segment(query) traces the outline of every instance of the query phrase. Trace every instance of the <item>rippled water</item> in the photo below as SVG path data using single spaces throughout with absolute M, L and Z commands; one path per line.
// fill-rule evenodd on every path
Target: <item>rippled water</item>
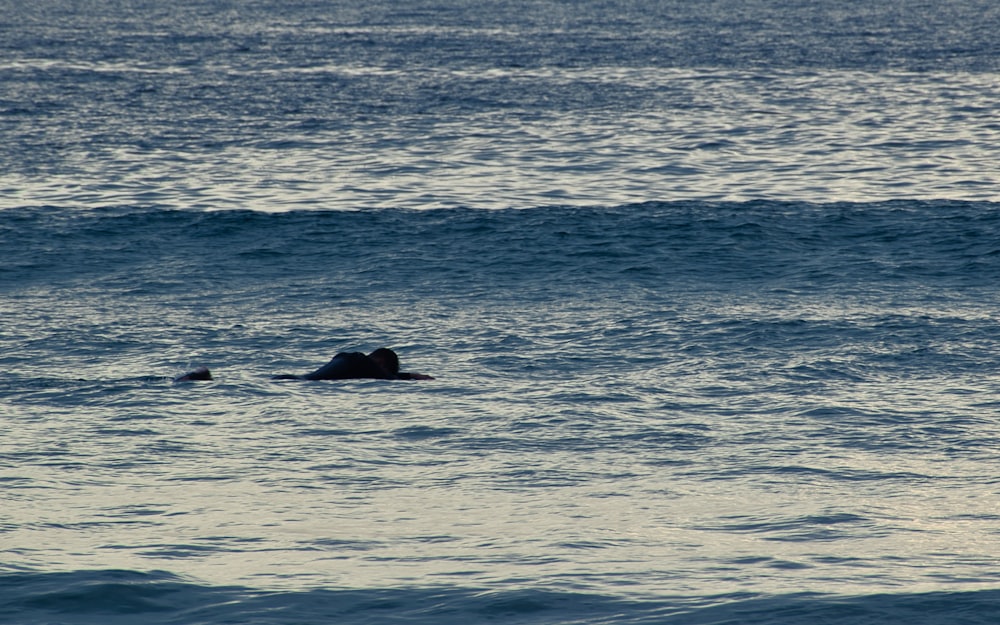
M 409 3 L 41 2 L 24 5 L 0 1 L 0 411 L 0 622 L 120 623 L 327 622 L 712 623 L 993 623 L 1000 617 L 997 515 L 998 299 L 997 8 L 988 2 Z M 338 351 L 367 350 L 396 347 L 406 369 L 435 375 L 434 382 L 273 382 L 271 374 L 310 372 Z M 174 385 L 170 378 L 200 364 L 213 368 L 213 382 Z
M 577 12 L 546 2 L 523 11 L 514 5 L 431 4 L 399 13 L 390 5 L 292 4 L 280 9 L 262 3 L 236 6 L 206 2 L 132 8 L 100 3 L 104 11 L 39 14 L 35 7 L 12 9 L 2 72 L 4 134 L 2 207 L 39 203 L 71 207 L 131 203 L 206 209 L 529 207 L 557 203 L 610 206 L 656 199 L 864 201 L 910 198 L 997 200 L 997 43 L 980 31 L 998 19 L 996 7 L 971 2 L 901 7 L 867 3 L 857 16 L 843 6 L 685 5 L 590 6 Z
M 79 619 L 108 608 L 103 597 L 126 593 L 118 614 L 155 613 L 164 592 L 203 611 L 230 591 L 245 594 L 232 608 L 324 615 L 389 600 L 394 618 L 428 618 L 427 601 L 463 621 L 498 612 L 530 622 L 598 622 L 621 609 L 636 622 L 657 622 L 667 612 L 705 623 L 717 610 L 778 611 L 771 621 L 792 623 L 801 611 L 846 619 L 858 610 L 894 621 L 923 603 L 916 593 L 985 590 L 996 587 L 996 345 L 997 263 L 995 204 L 828 205 L 655 203 L 607 209 L 464 210 L 282 213 L 29 209 L 3 212 L 6 249 L 3 346 L 5 541 L 12 570 L 91 573 L 89 577 L 9 577 L 11 588 L 27 588 L 35 610 L 82 604 Z M 406 368 L 436 375 L 435 382 L 271 382 L 271 373 L 310 370 L 339 349 L 372 349 L 383 342 L 399 349 Z M 168 378 L 198 363 L 213 367 L 215 382 L 175 386 Z M 990 595 L 938 596 L 950 614 Z M 616 598 L 587 618 L 570 606 Z M 992 611 L 977 607 L 971 622 L 988 622 Z M 825 602 L 838 595 L 850 598 L 846 611 Z M 163 613 L 164 622 L 184 622 L 179 608 Z M 933 609 L 916 622 L 943 622 Z
M 7 183 L 18 188 L 3 201 L 7 206 L 35 202 L 86 207 L 98 198 L 107 203 L 152 203 L 180 208 L 284 210 L 292 208 L 364 208 L 470 206 L 481 208 L 528 207 L 549 204 L 612 205 L 656 199 L 739 200 L 765 198 L 820 202 L 932 198 L 997 200 L 1000 129 L 994 114 L 1000 87 L 996 75 L 879 73 L 839 70 L 759 72 L 662 68 L 563 68 L 479 70 L 385 70 L 379 67 L 283 69 L 261 75 L 216 68 L 208 80 L 197 70 L 147 76 L 133 68 L 83 68 L 84 80 L 148 81 L 211 83 L 274 82 L 273 90 L 304 78 L 317 83 L 297 97 L 324 99 L 331 84 L 377 76 L 373 90 L 462 91 L 468 85 L 484 94 L 450 94 L 461 98 L 532 97 L 572 101 L 550 110 L 515 104 L 458 105 L 457 110 L 417 112 L 342 126 L 340 106 L 322 104 L 318 120 L 298 113 L 275 129 L 272 122 L 258 130 L 258 113 L 230 128 L 213 121 L 208 128 L 175 128 L 179 119 L 148 120 L 128 112 L 104 131 L 143 135 L 133 144 L 102 146 L 85 128 L 57 161 L 28 147 L 17 153 L 42 175 L 18 165 Z M 195 115 L 228 115 L 229 99 L 224 110 L 195 111 Z M 114 109 L 136 105 L 129 99 L 109 103 Z M 585 103 L 596 91 L 601 101 L 595 107 Z

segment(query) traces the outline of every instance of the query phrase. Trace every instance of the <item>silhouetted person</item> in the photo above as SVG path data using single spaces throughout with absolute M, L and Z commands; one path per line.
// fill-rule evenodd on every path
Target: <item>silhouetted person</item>
M 284 374 L 271 377 L 276 380 L 329 380 L 352 379 L 382 379 L 433 380 L 432 376 L 416 373 L 399 372 L 399 356 L 389 348 L 379 348 L 368 355 L 358 352 L 349 353 L 345 352 L 338 353 L 326 365 L 311 373 L 303 375 Z M 174 382 L 182 382 L 212 380 L 212 375 L 208 368 L 200 367 L 174 379 Z
M 368 355 L 358 352 L 349 353 L 343 352 L 336 354 L 326 365 L 311 373 L 303 375 L 292 375 L 286 374 L 273 376 L 272 379 L 330 380 L 349 379 L 395 379 L 426 380 L 434 378 L 423 374 L 400 372 L 398 356 L 395 352 L 387 348 L 379 348 Z

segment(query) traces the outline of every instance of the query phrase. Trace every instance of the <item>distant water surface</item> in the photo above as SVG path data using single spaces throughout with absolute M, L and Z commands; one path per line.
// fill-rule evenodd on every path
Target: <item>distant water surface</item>
M 120 203 L 206 209 L 529 207 L 559 203 L 606 206 L 665 199 L 745 200 L 759 198 L 819 202 L 918 199 L 996 200 L 999 126 L 996 120 L 999 9 L 991 2 L 654 3 L 405 3 L 228 3 L 203 1 L 174 4 L 98 2 L 90 9 L 54 2 L 9 5 L 0 51 L 0 116 L 5 148 L 0 151 L 4 207 L 44 203 L 76 208 Z

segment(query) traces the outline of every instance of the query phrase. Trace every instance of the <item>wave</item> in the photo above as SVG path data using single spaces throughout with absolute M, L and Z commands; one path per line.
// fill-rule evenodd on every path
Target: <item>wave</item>
M 563 361 L 558 345 L 574 344 L 573 358 L 591 357 L 585 370 L 617 371 L 606 350 L 652 355 L 641 367 L 661 366 L 664 352 L 714 360 L 721 353 L 787 389 L 819 383 L 872 381 L 889 372 L 919 378 L 929 373 L 985 375 L 993 368 L 995 286 L 1000 278 L 1000 206 L 994 203 L 940 201 L 826 205 L 758 200 L 744 203 L 656 202 L 596 208 L 550 206 L 524 210 L 473 209 L 257 212 L 243 210 L 211 212 L 118 207 L 83 212 L 44 208 L 0 211 L 1 308 L 46 311 L 16 323 L 3 364 L 11 371 L 27 370 L 32 379 L 54 375 L 32 365 L 58 356 L 80 363 L 61 379 L 102 380 L 183 373 L 189 359 L 170 363 L 172 370 L 154 369 L 146 360 L 122 361 L 118 355 L 143 348 L 156 335 L 164 352 L 186 342 L 221 349 L 217 359 L 236 367 L 240 357 L 226 341 L 263 321 L 303 336 L 328 334 L 331 310 L 346 336 L 368 333 L 371 320 L 386 315 L 394 326 L 416 315 L 434 326 L 420 331 L 419 342 L 454 330 L 454 318 L 474 319 L 477 336 L 491 347 L 478 356 L 486 369 L 530 371 L 540 352 L 571 369 L 581 364 Z M 509 320 L 491 310 L 540 310 L 549 323 L 539 333 L 563 327 L 553 338 L 532 344 L 532 337 L 510 337 Z M 254 353 L 283 348 L 288 337 L 275 333 L 246 344 L 241 365 L 254 367 Z M 17 390 L 24 380 L 3 378 L 0 385 Z M 119 359 L 109 371 L 107 353 Z M 454 351 L 455 337 L 441 337 Z M 585 318 L 602 320 L 580 328 Z M 90 303 L 85 315 L 77 302 Z
M 140 620 L 147 625 L 234 623 L 339 623 L 431 623 L 435 625 L 495 622 L 554 625 L 615 623 L 619 625 L 671 624 L 690 625 L 753 623 L 760 625 L 786 625 L 820 621 L 827 624 L 906 623 L 913 625 L 993 624 L 1000 615 L 1000 590 L 883 594 L 840 596 L 800 593 L 766 597 L 747 593 L 709 597 L 626 598 L 593 593 L 521 588 L 504 590 L 447 586 L 357 589 L 321 589 L 269 591 L 236 586 L 214 586 L 184 579 L 163 571 L 92 570 L 53 573 L 19 572 L 0 575 L 0 623 L 57 622 L 67 625 L 122 623 Z
M 24 277 L 47 282 L 64 274 L 89 276 L 124 270 L 143 270 L 154 289 L 185 290 L 196 280 L 243 276 L 249 271 L 262 278 L 275 274 L 334 275 L 341 271 L 367 280 L 394 274 L 419 283 L 430 271 L 453 272 L 463 277 L 488 274 L 490 284 L 500 285 L 525 276 L 560 280 L 594 278 L 649 285 L 681 279 L 708 282 L 816 286 L 908 281 L 951 285 L 992 284 L 1000 273 L 1000 248 L 994 236 L 1000 226 L 997 203 L 948 201 L 826 205 L 765 201 L 741 203 L 657 202 L 601 208 L 545 207 L 526 210 L 483 210 L 467 209 L 287 212 L 274 214 L 241 210 L 210 212 L 122 208 L 76 211 L 42 208 L 0 211 L 0 240 L 4 240 L 5 260 L 0 270 L 12 284 Z

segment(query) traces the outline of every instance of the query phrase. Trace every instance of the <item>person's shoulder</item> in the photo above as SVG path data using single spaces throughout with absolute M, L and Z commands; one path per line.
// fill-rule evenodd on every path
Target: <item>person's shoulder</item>
M 186 373 L 173 379 L 173 382 L 177 383 L 195 381 L 209 381 L 213 380 L 212 374 L 208 368 L 203 366 Z

